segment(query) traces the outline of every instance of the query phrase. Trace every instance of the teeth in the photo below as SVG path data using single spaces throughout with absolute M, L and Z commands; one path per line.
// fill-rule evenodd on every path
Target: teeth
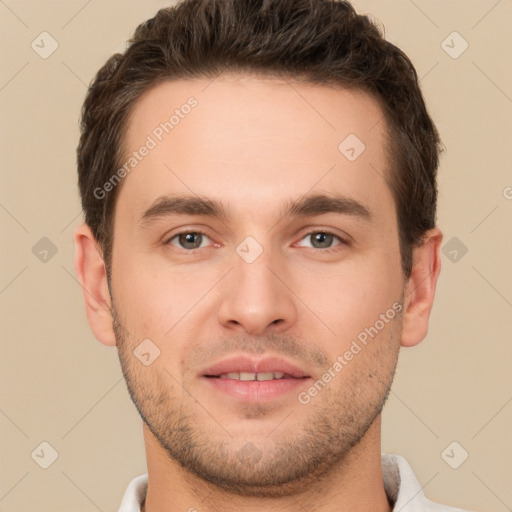
M 218 377 L 244 381 L 252 381 L 256 380 L 261 381 L 266 381 L 276 379 L 282 379 L 285 374 L 282 372 L 267 372 L 263 373 L 241 372 L 231 372 L 226 374 L 222 374 Z

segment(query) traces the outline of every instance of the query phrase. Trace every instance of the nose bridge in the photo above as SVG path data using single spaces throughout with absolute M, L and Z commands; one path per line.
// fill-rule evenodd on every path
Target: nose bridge
M 285 262 L 277 251 L 268 246 L 264 247 L 253 237 L 247 237 L 237 246 L 233 261 L 234 266 L 233 270 L 229 275 L 229 281 L 222 293 L 221 304 L 219 310 L 219 322 L 226 327 L 232 328 L 243 329 L 253 334 L 263 333 L 268 327 L 283 329 L 295 322 L 296 312 L 293 295 L 284 283 L 286 282 L 286 273 Z

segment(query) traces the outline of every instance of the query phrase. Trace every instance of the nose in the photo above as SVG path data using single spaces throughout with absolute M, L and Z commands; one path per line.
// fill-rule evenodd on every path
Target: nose
M 221 302 L 218 312 L 219 323 L 226 328 L 245 332 L 252 335 L 262 335 L 269 331 L 276 332 L 282 332 L 288 329 L 296 322 L 297 312 L 295 297 L 288 284 L 289 276 L 284 264 L 278 257 L 273 257 L 266 250 L 254 261 L 249 263 L 235 253 L 234 260 L 234 267 L 222 284 L 221 293 Z

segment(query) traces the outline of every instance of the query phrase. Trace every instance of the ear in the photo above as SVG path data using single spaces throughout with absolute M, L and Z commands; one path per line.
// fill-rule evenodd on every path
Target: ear
M 109 292 L 105 265 L 100 246 L 87 224 L 82 224 L 76 228 L 74 233 L 75 251 L 75 257 L 74 261 L 76 273 L 84 294 L 87 317 L 94 336 L 102 343 L 109 346 L 116 346 L 116 341 L 113 326 L 113 320 L 111 312 L 111 301 Z
M 441 269 L 441 262 L 440 251 L 443 234 L 437 227 L 426 232 L 422 244 L 413 250 L 413 261 L 412 272 L 405 286 L 403 328 L 401 342 L 401 346 L 414 346 L 421 342 L 425 337 L 428 331 L 428 324 L 434 298 L 437 280 Z

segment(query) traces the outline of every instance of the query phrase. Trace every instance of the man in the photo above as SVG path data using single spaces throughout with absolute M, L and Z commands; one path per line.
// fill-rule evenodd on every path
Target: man
M 392 382 L 400 347 L 416 345 L 426 336 L 440 265 L 441 232 L 436 226 L 436 174 L 441 141 L 425 107 L 413 65 L 401 51 L 386 41 L 367 17 L 357 15 L 349 3 L 318 0 L 186 0 L 139 25 L 125 53 L 112 56 L 95 77 L 84 104 L 78 158 L 79 184 L 86 223 L 75 229 L 76 270 L 83 288 L 88 318 L 95 337 L 105 344 L 117 347 L 128 390 L 143 420 L 148 473 L 130 482 L 119 512 L 202 511 L 427 511 L 457 510 L 428 501 L 406 460 L 396 455 L 380 455 L 381 413 Z

